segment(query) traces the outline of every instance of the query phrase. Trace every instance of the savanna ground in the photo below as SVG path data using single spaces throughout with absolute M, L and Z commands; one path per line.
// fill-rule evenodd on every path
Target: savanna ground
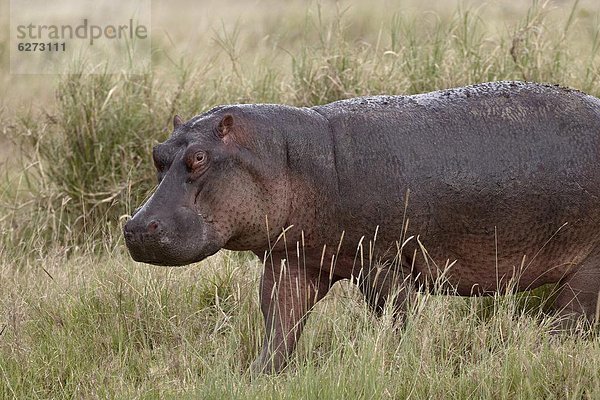
M 375 319 L 351 284 L 340 285 L 316 307 L 287 372 L 251 379 L 246 369 L 258 352 L 263 329 L 258 302 L 258 278 L 262 263 L 251 255 L 223 251 L 199 264 L 173 270 L 134 263 L 127 255 L 119 229 L 124 217 L 150 192 L 155 182 L 150 157 L 151 146 L 167 137 L 171 118 L 175 111 L 188 118 L 221 103 L 264 102 L 310 105 L 366 94 L 409 94 L 491 80 L 512 79 L 561 83 L 600 96 L 600 5 L 593 0 L 576 2 L 466 1 L 337 2 L 219 1 L 201 2 L 173 0 L 154 4 L 152 12 L 153 66 L 145 75 L 113 75 L 17 76 L 8 74 L 8 29 L 0 30 L 0 146 L 0 398 L 521 398 L 600 399 L 600 340 L 596 334 L 550 337 L 552 317 L 547 314 L 553 291 L 551 287 L 530 294 L 480 299 L 420 295 L 402 332 L 394 330 L 390 314 Z M 0 2 L 0 24 L 6 28 L 8 1 Z

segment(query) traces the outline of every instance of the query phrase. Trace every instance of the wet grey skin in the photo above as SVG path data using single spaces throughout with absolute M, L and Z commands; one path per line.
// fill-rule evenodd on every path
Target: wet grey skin
M 389 298 L 400 319 L 411 294 L 436 287 L 461 296 L 487 295 L 508 290 L 525 291 L 547 283 L 559 283 L 555 306 L 567 326 L 580 317 L 590 323 L 595 320 L 600 288 L 600 100 L 578 91 L 555 86 L 520 82 L 495 82 L 411 96 L 375 96 L 345 100 L 310 108 L 257 104 L 221 106 L 185 122 L 175 116 L 172 136 L 153 150 L 159 184 L 153 195 L 123 227 L 128 250 L 135 260 L 158 265 L 185 265 L 203 260 L 221 249 L 250 250 L 264 261 L 260 297 L 266 332 L 262 351 L 251 367 L 254 373 L 277 372 L 285 368 L 311 309 L 339 279 L 353 279 L 374 311 L 380 313 Z M 297 258 L 297 243 L 301 243 L 301 257 Z

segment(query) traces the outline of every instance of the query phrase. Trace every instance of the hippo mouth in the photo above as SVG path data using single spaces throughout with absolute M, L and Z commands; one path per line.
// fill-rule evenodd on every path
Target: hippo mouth
M 172 266 L 170 267 L 184 266 L 202 261 L 210 256 L 215 254 L 219 249 L 211 252 L 201 253 L 189 258 L 184 257 L 180 254 L 173 253 L 161 248 L 149 247 L 142 249 L 137 246 L 127 242 L 127 246 L 132 259 L 138 262 L 160 266 Z
M 205 223 L 199 215 L 187 207 L 180 207 L 173 213 L 167 216 L 150 215 L 143 209 L 132 217 L 125 225 L 123 231 L 127 248 L 131 256 L 135 261 L 162 266 L 182 266 L 201 261 L 217 252 L 220 248 L 211 237 L 209 224 Z
M 160 266 L 183 266 L 199 262 L 218 252 L 219 248 L 204 251 L 193 254 L 174 249 L 170 246 L 152 243 L 147 243 L 143 240 L 130 239 L 125 241 L 131 258 L 138 262 Z

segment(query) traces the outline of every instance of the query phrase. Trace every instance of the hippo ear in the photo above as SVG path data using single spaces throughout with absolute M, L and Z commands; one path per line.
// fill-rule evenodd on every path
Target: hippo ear
M 234 120 L 233 116 L 229 114 L 226 114 L 222 119 L 219 124 L 217 129 L 220 137 L 222 138 L 226 136 L 232 129 L 233 128 Z
M 183 124 L 183 120 L 182 119 L 179 115 L 175 115 L 173 119 L 173 128 L 176 129 L 181 125 Z

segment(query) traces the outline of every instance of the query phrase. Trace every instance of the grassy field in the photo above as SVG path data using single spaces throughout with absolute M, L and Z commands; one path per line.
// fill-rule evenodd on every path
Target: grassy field
M 137 264 L 128 257 L 119 231 L 125 216 L 145 198 L 154 185 L 150 147 L 168 136 L 169 122 L 176 111 L 187 119 L 218 104 L 241 102 L 274 102 L 308 106 L 365 94 L 409 94 L 485 81 L 512 79 L 560 83 L 600 96 L 600 6 L 594 0 L 537 2 L 505 1 L 442 2 L 409 0 L 354 4 L 350 2 L 205 1 L 174 0 L 152 6 L 153 67 L 146 75 L 46 76 L 18 76 L 8 74 L 8 28 L 0 32 L 0 111 L 0 399 L 59 398 L 463 398 L 600 399 L 600 336 L 549 336 L 553 319 L 547 312 L 553 288 L 544 288 L 531 294 L 475 299 L 420 294 L 402 331 L 395 330 L 389 312 L 379 319 L 370 313 L 357 290 L 348 283 L 338 284 L 314 311 L 289 368 L 282 375 L 251 378 L 247 369 L 258 352 L 263 331 L 258 302 L 259 260 L 248 254 L 223 251 L 201 263 L 184 268 L 170 269 Z M 0 2 L 0 26 L 8 25 L 7 0 Z

